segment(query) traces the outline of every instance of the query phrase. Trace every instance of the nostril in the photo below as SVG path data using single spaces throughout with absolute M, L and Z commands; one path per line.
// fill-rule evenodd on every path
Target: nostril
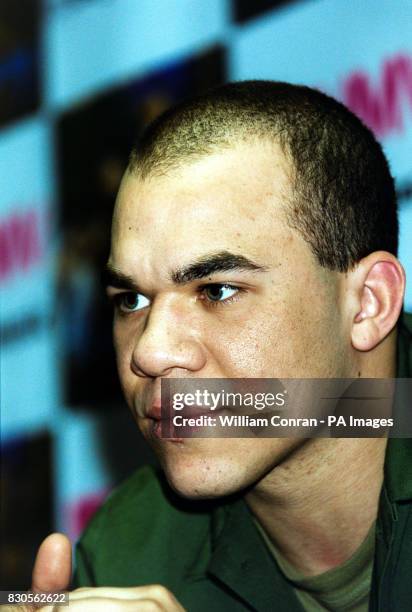
M 133 373 L 134 374 L 139 377 L 144 378 L 151 378 L 154 376 L 144 369 L 137 363 L 136 363 L 135 359 L 132 358 L 130 362 L 130 368 Z

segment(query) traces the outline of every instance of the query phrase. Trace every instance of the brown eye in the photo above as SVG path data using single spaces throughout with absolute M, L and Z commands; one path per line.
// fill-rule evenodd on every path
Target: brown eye
M 212 302 L 222 302 L 227 300 L 234 296 L 238 292 L 238 288 L 225 284 L 210 284 L 202 288 L 204 293 L 208 300 Z
M 126 292 L 119 294 L 115 297 L 116 305 L 124 312 L 135 312 L 144 308 L 150 304 L 150 301 L 146 297 L 139 293 L 135 292 Z

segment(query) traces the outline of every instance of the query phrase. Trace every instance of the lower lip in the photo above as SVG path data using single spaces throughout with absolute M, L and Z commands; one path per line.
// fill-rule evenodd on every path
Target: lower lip
M 155 420 L 153 422 L 151 431 L 152 435 L 158 439 L 173 442 L 183 442 L 183 438 L 171 437 L 166 437 L 162 436 L 162 421 L 160 420 Z

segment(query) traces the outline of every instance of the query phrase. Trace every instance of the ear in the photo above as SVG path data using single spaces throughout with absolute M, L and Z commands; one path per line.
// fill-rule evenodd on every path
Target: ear
M 405 288 L 405 271 L 397 258 L 388 252 L 378 251 L 371 254 L 361 260 L 353 271 L 349 272 L 352 294 L 354 298 L 354 313 L 351 332 L 351 339 L 353 347 L 360 351 L 368 351 L 374 348 L 390 333 L 397 323 L 402 307 Z

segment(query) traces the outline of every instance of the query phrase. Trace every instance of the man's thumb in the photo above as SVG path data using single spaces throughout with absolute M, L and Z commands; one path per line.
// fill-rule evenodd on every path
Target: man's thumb
M 42 542 L 37 553 L 32 575 L 32 591 L 53 592 L 68 589 L 71 578 L 71 543 L 67 536 L 60 533 L 55 533 L 50 535 Z

